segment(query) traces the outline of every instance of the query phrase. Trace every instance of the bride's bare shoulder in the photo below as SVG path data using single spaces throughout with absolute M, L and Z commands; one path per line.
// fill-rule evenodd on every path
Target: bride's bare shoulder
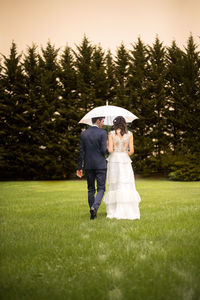
M 133 136 L 133 133 L 130 131 L 128 131 L 129 136 Z
M 109 136 L 113 136 L 115 132 L 113 130 L 109 132 L 108 135 Z

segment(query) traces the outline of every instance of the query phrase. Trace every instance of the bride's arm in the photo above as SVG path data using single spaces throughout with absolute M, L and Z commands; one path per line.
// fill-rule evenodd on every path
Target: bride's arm
M 111 133 L 109 133 L 108 136 L 107 148 L 109 153 L 112 153 L 113 151 L 113 138 Z
M 134 134 L 130 133 L 129 142 L 129 148 L 128 155 L 131 156 L 134 152 L 133 137 L 133 135 Z

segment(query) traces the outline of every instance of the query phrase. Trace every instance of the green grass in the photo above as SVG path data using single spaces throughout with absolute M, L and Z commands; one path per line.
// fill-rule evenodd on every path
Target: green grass
M 0 275 L 0 299 L 10 300 L 37 299 L 80 299 L 103 300 L 136 299 L 153 300 L 172 299 L 179 300 L 200 299 L 200 182 L 172 182 L 164 180 L 149 180 L 137 179 L 136 185 L 142 199 L 140 207 L 141 213 L 141 220 L 132 221 L 128 220 L 112 220 L 106 219 L 106 210 L 103 201 L 99 210 L 97 219 L 90 222 L 87 200 L 86 181 L 0 182 L 0 188 L 1 223 L 0 236 L 1 266 Z

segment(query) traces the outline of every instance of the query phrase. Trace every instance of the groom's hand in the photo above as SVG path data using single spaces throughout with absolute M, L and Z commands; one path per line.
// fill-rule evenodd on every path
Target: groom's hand
M 79 178 L 82 178 L 83 174 L 83 171 L 82 170 L 78 170 L 77 169 L 76 174 Z

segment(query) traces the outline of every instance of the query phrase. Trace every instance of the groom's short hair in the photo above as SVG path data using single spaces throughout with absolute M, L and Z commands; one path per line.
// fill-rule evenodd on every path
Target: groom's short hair
M 106 117 L 95 117 L 93 118 L 92 119 L 92 124 L 95 124 L 97 121 L 98 119 L 100 121 Z

